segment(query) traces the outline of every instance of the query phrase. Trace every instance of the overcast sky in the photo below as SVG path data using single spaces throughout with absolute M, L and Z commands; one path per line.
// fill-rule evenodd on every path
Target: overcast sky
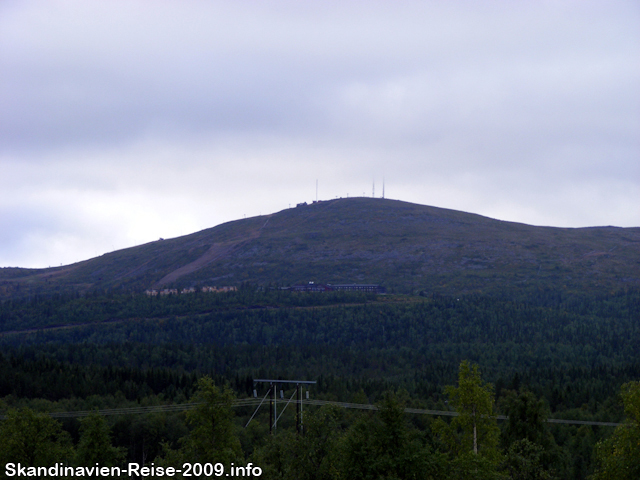
M 241 1 L 55 1 L 3 0 L 0 4 L 0 266 L 44 267 L 71 263 L 124 247 L 190 233 L 241 217 L 272 213 L 315 198 L 317 179 L 319 199 L 368 195 L 381 196 L 384 177 L 386 197 L 531 224 L 573 227 L 604 225 L 640 226 L 640 4 L 637 0 L 565 1 Z

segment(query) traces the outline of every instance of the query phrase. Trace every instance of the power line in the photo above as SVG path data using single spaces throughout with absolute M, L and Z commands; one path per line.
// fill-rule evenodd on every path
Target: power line
M 176 412 L 188 410 L 195 408 L 204 403 L 187 403 L 183 404 L 161 405 L 139 407 L 77 411 L 55 412 L 45 412 L 53 418 L 80 418 L 95 414 L 105 416 L 139 414 L 166 412 Z M 303 399 L 299 403 L 318 406 L 331 405 L 344 408 L 375 411 L 380 409 L 376 404 L 361 404 L 323 400 Z M 617 427 L 623 423 L 564 419 L 546 419 L 548 423 L 575 425 L 583 425 Z M 459 412 L 411 408 L 405 408 L 404 412 L 408 414 L 420 414 L 438 416 L 447 416 L 451 417 L 458 416 Z M 258 397 L 234 400 L 232 407 L 258 406 L 262 401 Z M 504 421 L 509 418 L 503 415 L 496 415 L 495 419 Z M 5 420 L 7 415 L 0 415 L 0 419 Z M 298 403 L 297 399 L 291 402 Z
M 370 404 L 357 404 L 340 402 L 317 400 L 307 400 L 303 402 L 305 403 L 313 405 L 333 405 L 345 408 L 351 408 L 369 410 L 377 410 L 380 408 L 376 405 Z M 610 426 L 616 427 L 623 424 L 612 422 L 605 422 L 558 419 L 546 419 L 548 423 L 568 424 L 577 425 Z M 423 414 L 437 416 L 459 416 L 459 413 L 454 411 L 444 411 L 423 409 L 411 408 L 405 408 L 403 412 L 410 414 Z M 498 420 L 507 420 L 509 417 L 502 415 L 497 415 L 494 417 Z

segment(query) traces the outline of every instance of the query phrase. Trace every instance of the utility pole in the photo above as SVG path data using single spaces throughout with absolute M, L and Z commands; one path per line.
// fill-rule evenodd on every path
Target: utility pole
M 296 432 L 301 435 L 301 425 L 302 421 L 301 414 L 301 389 L 299 384 L 296 384 Z
M 281 415 L 295 395 L 296 398 L 296 430 L 298 434 L 303 434 L 302 399 L 302 386 L 307 385 L 316 384 L 316 381 L 296 380 L 255 379 L 254 380 L 254 390 L 256 383 L 269 383 L 270 388 L 265 397 L 269 395 L 269 414 L 270 434 L 276 434 L 278 417 L 277 412 L 277 386 L 281 385 L 281 392 L 284 391 L 283 385 L 290 384 L 295 384 L 295 391 L 287 403 L 283 408 Z M 263 402 L 260 403 L 249 421 L 254 417 Z M 307 392 L 307 400 L 308 398 L 308 390 Z
M 270 398 L 269 419 L 269 434 L 273 434 L 274 405 L 274 400 L 275 396 L 274 392 L 274 388 L 273 384 L 271 384 L 270 389 Z

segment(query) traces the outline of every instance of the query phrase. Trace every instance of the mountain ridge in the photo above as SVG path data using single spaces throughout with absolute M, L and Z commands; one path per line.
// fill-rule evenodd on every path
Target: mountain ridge
M 640 286 L 640 228 L 602 227 L 565 228 L 529 225 L 493 219 L 475 214 L 387 199 L 356 197 L 316 202 L 265 215 L 232 221 L 188 235 L 132 247 L 66 266 L 46 269 L 0 269 L 0 298 L 70 290 L 117 289 L 144 290 L 148 288 L 183 287 L 210 285 L 239 285 L 243 283 L 287 285 L 310 281 L 329 283 L 380 283 L 392 291 L 407 293 L 423 292 L 444 294 L 489 293 L 493 294 L 535 289 L 552 289 L 569 292 L 608 290 Z

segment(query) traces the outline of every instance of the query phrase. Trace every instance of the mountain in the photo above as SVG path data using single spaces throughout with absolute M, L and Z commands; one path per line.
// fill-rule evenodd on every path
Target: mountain
M 483 293 L 495 294 L 543 289 L 569 292 L 592 292 L 640 286 L 640 228 L 599 227 L 579 228 L 542 227 L 496 220 L 474 214 L 386 199 L 351 198 L 317 202 L 266 215 L 230 222 L 189 235 L 120 250 L 68 266 L 44 269 L 0 268 L 0 297 L 73 290 L 114 289 L 122 288 L 140 291 L 150 288 L 238 285 L 243 283 L 287 285 L 311 281 L 319 283 L 372 283 L 384 285 L 389 291 L 438 293 L 442 294 Z

